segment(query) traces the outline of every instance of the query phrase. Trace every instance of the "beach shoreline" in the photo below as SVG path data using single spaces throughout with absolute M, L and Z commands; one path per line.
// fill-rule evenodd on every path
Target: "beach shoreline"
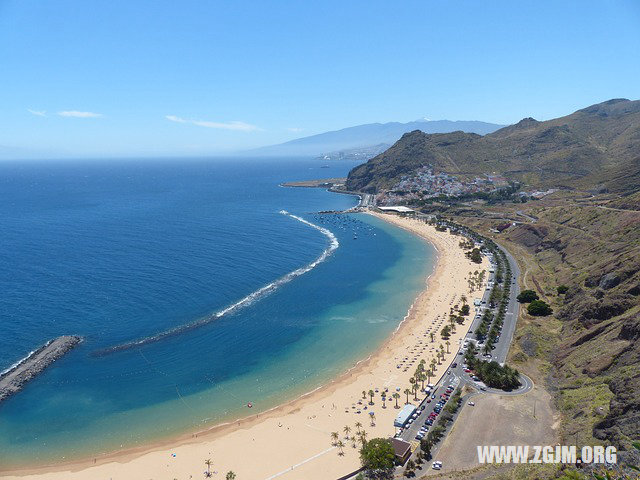
M 447 276 L 455 274 L 452 263 L 460 264 L 466 261 L 456 243 L 457 238 L 424 225 L 412 224 L 406 219 L 378 214 L 373 215 L 421 237 L 437 250 L 433 271 L 425 280 L 425 285 L 394 332 L 368 357 L 357 362 L 335 379 L 296 398 L 258 414 L 241 418 L 198 431 L 135 448 L 110 453 L 99 457 L 33 468 L 17 469 L 0 473 L 3 478 L 24 478 L 28 477 L 48 479 L 77 478 L 94 478 L 108 473 L 111 478 L 138 478 L 141 470 L 148 474 L 148 469 L 156 465 L 159 472 L 170 471 L 179 479 L 187 474 L 200 475 L 203 466 L 196 458 L 204 460 L 210 451 L 214 457 L 220 458 L 220 451 L 235 451 L 234 446 L 246 446 L 250 436 L 254 442 L 259 434 L 262 441 L 264 436 L 291 437 L 283 434 L 285 424 L 287 429 L 304 430 L 309 440 L 308 446 L 299 448 L 281 459 L 281 465 L 263 465 L 263 469 L 243 469 L 233 454 L 224 455 L 224 461 L 214 459 L 214 464 L 225 464 L 225 469 L 234 470 L 244 478 L 267 478 L 268 472 L 278 472 L 286 478 L 300 478 L 294 468 L 297 459 L 304 459 L 303 471 L 309 463 L 325 472 L 324 463 L 341 464 L 328 470 L 345 473 L 358 466 L 357 449 L 347 448 L 348 452 L 341 458 L 332 455 L 333 462 L 327 462 L 327 453 L 336 447 L 325 450 L 330 444 L 327 427 L 335 431 L 337 420 L 331 416 L 340 417 L 340 423 L 360 419 L 366 424 L 365 414 L 358 417 L 348 409 L 349 404 L 356 405 L 355 399 L 359 399 L 361 384 L 377 385 L 382 377 L 393 384 L 406 383 L 406 376 L 393 369 L 398 350 L 405 351 L 407 339 L 415 335 L 416 326 L 438 297 L 443 307 L 442 294 L 448 299 L 452 285 L 446 285 Z M 376 407 L 379 417 L 374 426 L 363 428 L 378 436 L 388 436 L 393 431 L 387 418 L 394 416 L 394 409 L 390 406 L 381 411 Z M 317 434 L 309 434 L 304 427 L 314 428 L 313 422 L 317 424 L 316 430 L 322 430 L 324 443 Z M 173 461 L 162 469 L 158 467 L 168 459 L 188 457 L 186 462 Z M 283 445 L 298 441 L 299 436 L 283 440 Z M 446 366 L 451 361 L 444 361 L 445 368 L 438 369 L 438 378 L 446 371 Z M 284 474 L 283 466 L 291 465 L 292 474 Z M 342 415 L 337 407 L 337 401 L 346 406 Z M 333 406 L 327 418 L 328 407 L 329 402 Z M 315 453 L 317 460 L 309 461 Z M 323 418 L 315 422 L 319 413 Z M 316 478 L 307 474 L 303 478 Z M 461 327 L 458 337 L 464 332 Z

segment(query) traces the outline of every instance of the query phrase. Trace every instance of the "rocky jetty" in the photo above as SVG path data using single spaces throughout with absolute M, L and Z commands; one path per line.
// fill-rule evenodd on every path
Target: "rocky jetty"
M 51 340 L 36 350 L 4 372 L 0 376 L 0 402 L 21 390 L 27 382 L 34 378 L 51 364 L 75 347 L 82 339 L 78 336 L 62 336 Z

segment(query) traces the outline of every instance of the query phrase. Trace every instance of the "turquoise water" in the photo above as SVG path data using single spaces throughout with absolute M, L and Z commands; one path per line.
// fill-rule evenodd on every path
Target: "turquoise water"
M 246 402 L 253 402 L 252 415 L 321 385 L 373 351 L 399 325 L 433 265 L 433 248 L 409 234 L 367 215 L 317 215 L 316 211 L 347 208 L 355 204 L 354 197 L 313 189 L 281 188 L 280 181 L 344 175 L 354 165 L 342 164 L 323 169 L 314 161 L 190 160 L 0 164 L 2 234 L 0 320 L 4 330 L 0 352 L 0 371 L 49 338 L 63 334 L 81 334 L 86 340 L 0 407 L 0 463 L 5 466 L 30 465 L 92 455 L 137 445 L 227 421 L 249 413 Z M 241 300 L 276 282 L 275 286 L 243 304 Z M 216 316 L 240 301 L 240 307 Z M 339 246 L 332 250 L 332 236 Z

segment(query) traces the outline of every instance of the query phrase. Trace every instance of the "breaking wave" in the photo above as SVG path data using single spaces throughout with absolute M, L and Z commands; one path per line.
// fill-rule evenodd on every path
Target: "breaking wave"
M 272 282 L 251 293 L 235 303 L 215 313 L 192 322 L 137 340 L 131 341 L 96 351 L 94 355 L 101 356 L 157 342 L 195 329 L 210 323 L 228 314 L 248 306 L 276 290 L 283 285 L 308 272 L 327 259 L 339 246 L 338 238 L 329 230 L 284 210 L 278 212 L 283 214 L 319 231 L 329 239 L 329 246 L 313 261 L 305 266 L 292 271 Z

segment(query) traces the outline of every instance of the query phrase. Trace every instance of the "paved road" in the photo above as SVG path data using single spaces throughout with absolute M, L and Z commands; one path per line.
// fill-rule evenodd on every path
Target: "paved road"
M 519 304 L 516 298 L 520 292 L 518 281 L 517 281 L 520 276 L 520 271 L 516 261 L 507 250 L 500 246 L 500 250 L 504 252 L 509 263 L 512 274 L 510 295 L 501 336 L 496 348 L 492 353 L 498 363 L 504 363 L 506 359 L 515 331 L 516 324 L 519 313 Z
M 420 404 L 418 408 L 424 407 L 417 418 L 404 430 L 400 436 L 404 441 L 415 442 L 416 436 L 436 404 L 449 385 L 453 385 L 456 389 L 466 384 L 472 386 L 480 393 L 507 395 L 517 395 L 525 393 L 533 387 L 533 383 L 527 376 L 521 375 L 521 387 L 510 392 L 485 387 L 482 383 L 473 381 L 463 369 L 464 357 L 461 344 L 456 346 L 459 351 L 446 373 L 434 388 L 431 396 Z M 519 312 L 519 304 L 516 298 L 519 293 L 519 286 L 517 280 L 520 274 L 518 266 L 511 254 L 503 248 L 499 247 L 505 254 L 511 269 L 512 278 L 504 280 L 511 282 L 509 301 L 506 312 L 502 332 L 495 348 L 491 353 L 491 359 L 482 357 L 486 360 L 494 360 L 502 364 L 506 360 L 513 337 Z M 482 309 L 479 315 L 475 316 L 464 340 L 474 339 L 473 333 L 480 322 L 482 314 Z M 483 308 L 487 305 L 490 294 L 490 289 L 485 289 L 481 299 Z M 488 281 L 494 281 L 493 274 L 490 274 Z M 457 366 L 453 367 L 454 362 Z
M 524 213 L 522 210 L 519 210 L 515 213 L 519 216 L 521 216 L 525 218 L 531 222 L 531 223 L 535 223 L 537 222 L 537 218 L 536 218 Z

